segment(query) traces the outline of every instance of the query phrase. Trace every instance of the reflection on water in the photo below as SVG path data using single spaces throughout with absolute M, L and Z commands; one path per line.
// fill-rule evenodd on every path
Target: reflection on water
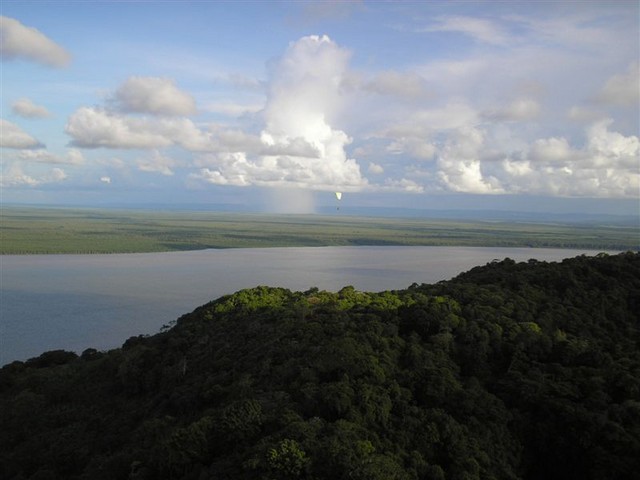
M 559 260 L 585 253 L 591 255 L 598 252 L 556 249 L 524 249 L 444 247 L 300 247 L 293 248 L 210 250 L 146 254 L 1 256 L 0 293 L 0 365 L 38 355 L 44 351 L 60 348 L 80 352 L 86 348 L 108 349 L 118 347 L 130 336 L 155 333 L 165 324 L 209 301 L 241 289 L 262 285 L 285 287 L 294 290 L 305 290 L 311 287 L 335 291 L 349 284 L 364 292 L 406 288 L 413 283 L 433 283 L 450 278 L 475 266 L 506 257 L 519 261 L 535 258 L 539 260 Z

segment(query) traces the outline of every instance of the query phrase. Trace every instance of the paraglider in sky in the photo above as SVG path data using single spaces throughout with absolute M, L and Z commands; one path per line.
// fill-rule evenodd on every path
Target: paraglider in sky
M 341 200 L 342 196 L 342 192 L 335 192 L 336 199 L 339 201 Z M 336 210 L 339 210 L 339 205 L 337 205 Z

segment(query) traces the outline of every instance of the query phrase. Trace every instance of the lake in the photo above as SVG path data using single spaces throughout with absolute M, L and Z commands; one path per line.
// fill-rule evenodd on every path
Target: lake
M 209 301 L 244 288 L 265 285 L 303 291 L 313 287 L 334 291 L 350 284 L 360 291 L 377 291 L 406 288 L 413 283 L 433 283 L 448 279 L 475 266 L 506 257 L 519 261 L 531 259 L 555 261 L 582 254 L 593 255 L 594 251 L 558 249 L 451 247 L 305 247 L 236 249 L 137 254 L 79 255 L 0 255 L 0 365 L 33 357 L 47 350 L 64 349 L 79 352 L 90 347 L 102 350 L 118 347 L 130 336 L 157 333 L 161 327 Z

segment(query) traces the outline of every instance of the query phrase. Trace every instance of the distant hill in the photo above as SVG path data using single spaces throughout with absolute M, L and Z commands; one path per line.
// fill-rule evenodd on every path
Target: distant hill
M 15 362 L 0 369 L 0 479 L 408 479 L 634 479 L 640 470 L 640 253 L 626 253 L 613 256 L 577 257 L 560 263 L 496 261 L 434 285 L 413 285 L 405 290 L 369 293 L 346 287 L 335 294 L 315 289 L 299 292 L 262 286 L 219 298 L 183 316 L 158 335 L 129 338 L 121 349 L 101 352 L 89 348 L 80 355 L 56 350 L 24 362 Z

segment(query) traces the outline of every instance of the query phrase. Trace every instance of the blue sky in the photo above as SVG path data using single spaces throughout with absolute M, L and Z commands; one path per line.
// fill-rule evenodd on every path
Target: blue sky
M 1 180 L 3 203 L 88 204 L 235 204 L 278 211 L 309 212 L 336 202 L 332 192 L 342 191 L 344 205 L 426 208 L 489 209 L 637 214 L 640 188 L 639 94 L 640 86 L 639 8 L 637 1 L 505 2 L 408 2 L 359 1 L 290 2 L 2 1 Z

